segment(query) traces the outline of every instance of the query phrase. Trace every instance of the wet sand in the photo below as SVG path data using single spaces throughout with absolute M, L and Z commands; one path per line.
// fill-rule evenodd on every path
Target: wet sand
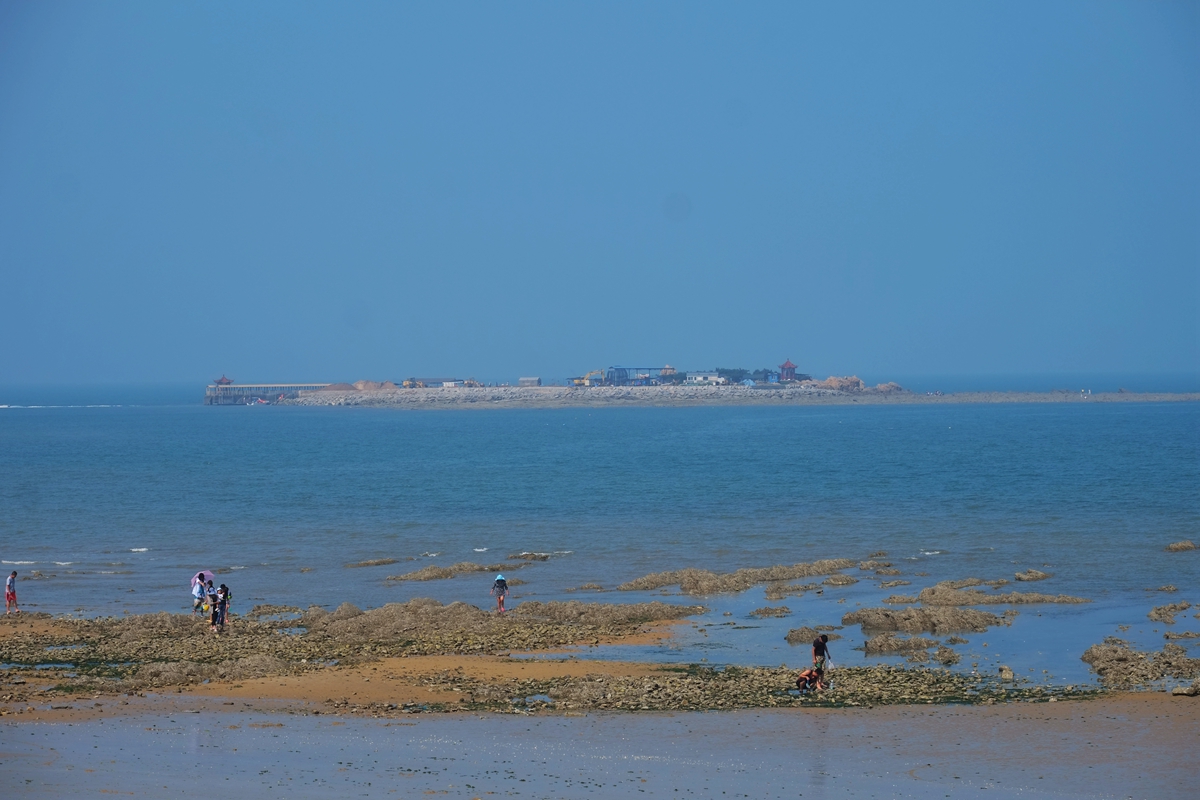
M 1200 699 L 1139 692 L 1083 701 L 975 706 L 898 706 L 869 709 L 754 710 L 716 713 L 545 715 L 414 714 L 400 721 L 321 716 L 304 707 L 219 698 L 137 698 L 117 717 L 70 722 L 0 723 L 0 784 L 14 796 L 55 797 L 86 793 L 144 797 L 181 796 L 200 790 L 230 797 L 290 796 L 615 798 L 656 796 L 751 797 L 1157 798 L 1189 796 L 1194 790 L 1194 743 L 1200 739 Z

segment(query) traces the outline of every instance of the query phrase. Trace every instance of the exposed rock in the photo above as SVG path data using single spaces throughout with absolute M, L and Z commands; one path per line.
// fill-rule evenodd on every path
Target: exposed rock
M 901 637 L 891 632 L 880 634 L 866 640 L 864 648 L 867 656 L 876 655 L 907 654 L 925 651 L 940 645 L 938 641 L 924 637 L 917 636 L 909 637 Z
M 837 587 L 852 585 L 858 582 L 858 579 L 848 575 L 842 574 L 835 574 L 830 576 L 823 581 L 825 585 Z
M 856 376 L 843 377 L 831 376 L 823 381 L 805 381 L 801 384 L 807 384 L 817 388 L 840 392 L 860 392 L 866 389 L 866 384 Z M 887 386 L 889 384 L 881 384 L 880 387 Z
M 808 626 L 789 630 L 784 639 L 791 645 L 810 644 L 824 631 Z M 825 632 L 831 642 L 842 638 L 839 634 L 830 632 Z
M 946 666 L 951 666 L 960 662 L 960 656 L 954 651 L 948 647 L 944 646 L 939 646 L 936 651 L 933 657 L 934 660 Z
M 923 608 L 912 607 L 903 609 L 865 608 L 848 613 L 841 618 L 843 625 L 860 625 L 864 633 L 873 632 L 896 631 L 910 633 L 928 632 L 937 635 L 956 632 L 984 632 L 990 627 L 1005 624 L 1005 620 L 994 614 L 973 609 L 946 607 Z
M 985 580 L 972 577 L 971 578 L 943 581 L 937 584 L 938 586 L 953 589 L 961 589 L 984 585 L 996 588 L 1010 583 L 1005 579 Z
M 1015 679 L 1015 675 L 1012 669 L 1006 665 L 1000 665 L 999 670 L 1000 680 L 1007 682 L 1013 682 Z
M 915 596 L 903 595 L 891 595 L 883 600 L 884 603 L 898 605 L 907 605 L 917 603 L 919 599 Z
M 387 576 L 386 581 L 423 581 L 449 579 L 461 574 L 488 572 L 500 572 L 520 568 L 524 564 L 502 564 L 482 565 L 470 562 L 459 562 L 448 567 L 428 566 L 416 571 L 395 576 Z
M 765 598 L 769 601 L 778 601 L 790 596 L 801 596 L 810 591 L 820 590 L 820 584 L 815 583 L 797 584 L 769 584 L 765 591 Z
M 1171 694 L 1174 696 L 1190 696 L 1188 697 L 1196 696 L 1198 692 L 1194 686 L 1177 686 L 1172 689 Z
M 911 585 L 911 581 L 904 580 L 900 579 L 900 580 L 883 581 L 880 585 L 881 588 L 893 588 L 906 585 Z
M 378 559 L 373 559 L 343 565 L 348 568 L 358 568 L 389 565 L 398 563 L 398 559 L 392 558 L 382 558 Z M 413 560 L 411 557 L 405 560 Z
M 952 585 L 959 582 L 944 582 L 922 590 L 917 597 L 922 604 L 932 606 L 964 606 L 990 604 L 999 605 L 1054 603 L 1061 604 L 1078 604 L 1091 602 L 1090 600 L 1064 595 L 1053 595 L 1037 593 L 1024 593 L 1014 592 L 993 594 L 979 590 L 964 591 Z
M 1147 616 L 1150 620 L 1167 624 L 1175 624 L 1175 615 L 1190 608 L 1191 604 L 1188 602 L 1182 602 L 1155 607 Z
M 288 614 L 297 614 L 301 612 L 300 608 L 294 606 L 267 604 L 260 604 L 254 606 L 245 616 L 249 619 L 253 619 L 264 616 Z
M 549 560 L 551 554 L 547 553 L 523 552 L 522 553 L 514 554 L 507 556 L 507 559 L 512 560 L 535 561 L 543 562 Z
M 1164 634 L 1164 639 L 1171 640 L 1179 640 L 1200 638 L 1200 632 L 1173 632 L 1169 631 Z
M 750 616 L 762 619 L 765 618 L 781 618 L 791 615 L 791 610 L 786 606 L 772 607 L 768 606 L 756 609 L 750 613 Z
M 902 574 L 900 570 L 895 568 L 883 568 L 875 571 L 875 575 L 882 576 L 894 576 Z
M 1023 572 L 1014 573 L 1016 581 L 1028 582 L 1044 580 L 1052 577 L 1052 574 L 1031 568 Z
M 878 561 L 874 560 L 859 562 L 858 567 L 860 570 L 867 571 L 877 570 L 887 568 L 892 566 L 891 562 Z
M 1080 659 L 1090 665 L 1107 687 L 1122 688 L 1143 685 L 1165 678 L 1200 678 L 1200 659 L 1188 658 L 1185 648 L 1174 644 L 1166 644 L 1158 653 L 1137 651 L 1129 647 L 1128 643 L 1114 637 L 1107 637 L 1103 644 L 1090 646 Z
M 759 584 L 795 580 L 837 573 L 854 566 L 854 562 L 847 559 L 835 559 L 790 565 L 781 565 L 764 568 L 744 568 L 731 573 L 714 573 L 710 571 L 692 568 L 651 574 L 619 586 L 619 590 L 627 591 L 640 590 L 651 590 L 667 586 L 679 585 L 682 593 L 692 595 L 705 595 L 740 592 Z
M 1172 593 L 1177 591 L 1177 587 L 1172 584 L 1167 584 L 1158 588 L 1156 591 L 1168 593 Z
M 1169 552 L 1183 552 L 1197 549 L 1197 546 L 1190 540 L 1185 539 L 1180 541 L 1169 544 L 1165 549 Z

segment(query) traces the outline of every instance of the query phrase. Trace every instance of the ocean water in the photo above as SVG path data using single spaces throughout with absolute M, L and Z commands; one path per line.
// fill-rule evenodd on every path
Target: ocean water
M 644 649 L 644 657 L 718 663 L 776 663 L 805 656 L 781 641 L 789 626 L 837 622 L 845 611 L 953 577 L 1008 578 L 1031 566 L 1054 574 L 1051 580 L 1005 588 L 1086 596 L 1088 606 L 1022 606 L 1014 626 L 971 637 L 962 668 L 999 659 L 1072 681 L 1087 676 L 1078 654 L 1123 623 L 1134 627 L 1121 635 L 1157 649 L 1166 626 L 1149 624 L 1145 613 L 1155 604 L 1200 599 L 1200 552 L 1168 554 L 1164 545 L 1186 537 L 1200 542 L 1200 403 L 1123 404 L 405 411 L 386 409 L 167 406 L 0 409 L 0 561 L 21 572 L 20 595 L 26 609 L 91 615 L 187 610 L 189 577 L 200 568 L 218 569 L 244 611 L 255 602 L 370 606 L 422 596 L 487 605 L 492 574 L 399 585 L 383 578 L 432 564 L 504 563 L 508 555 L 528 551 L 554 554 L 549 561 L 504 570 L 522 581 L 514 599 L 697 600 L 662 592 L 569 592 L 586 582 L 614 586 L 650 572 L 693 566 L 721 571 L 834 557 L 861 559 L 882 550 L 912 585 L 884 591 L 874 573 L 851 570 L 859 584 L 783 601 L 794 613 L 785 619 L 752 622 L 747 613 L 765 603 L 761 586 L 740 595 L 700 599 L 713 610 L 667 646 Z M 861 662 L 857 627 L 833 650 L 840 663 Z M 400 559 L 391 566 L 347 569 L 346 564 L 377 558 Z M 1186 613 L 1174 629 L 1200 628 Z M 1150 591 L 1167 584 L 1179 587 L 1174 594 Z

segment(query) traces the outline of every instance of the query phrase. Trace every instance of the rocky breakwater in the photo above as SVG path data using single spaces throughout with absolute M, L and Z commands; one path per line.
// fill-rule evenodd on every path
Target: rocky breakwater
M 605 387 L 444 387 L 403 389 L 390 382 L 378 383 L 361 380 L 355 384 L 334 384 L 322 390 L 302 392 L 298 398 L 280 402 L 289 405 L 320 406 L 386 406 L 406 408 L 445 407 L 578 407 L 603 406 L 780 405 L 829 402 L 884 401 L 909 395 L 903 388 L 893 383 L 869 387 L 857 378 L 831 378 L 826 381 L 808 381 L 792 384 L 757 386 L 690 386 L 684 385 Z

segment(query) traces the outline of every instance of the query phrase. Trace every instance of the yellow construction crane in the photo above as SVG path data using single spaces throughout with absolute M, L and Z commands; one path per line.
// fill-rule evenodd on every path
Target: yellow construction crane
M 601 370 L 593 370 L 580 377 L 570 378 L 571 385 L 577 387 L 602 385 L 604 372 Z

